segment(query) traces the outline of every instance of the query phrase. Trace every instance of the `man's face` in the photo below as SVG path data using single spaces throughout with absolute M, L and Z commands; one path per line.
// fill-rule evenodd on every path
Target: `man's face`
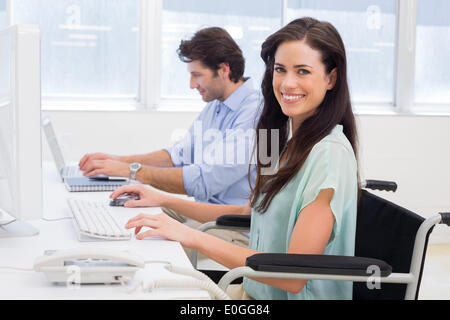
M 203 63 L 195 59 L 194 61 L 187 63 L 187 68 L 190 75 L 190 89 L 197 89 L 201 96 L 203 101 L 208 102 L 217 99 L 221 101 L 225 100 L 223 98 L 225 94 L 225 82 L 220 75 L 220 69 L 219 72 L 212 70 L 204 65 Z

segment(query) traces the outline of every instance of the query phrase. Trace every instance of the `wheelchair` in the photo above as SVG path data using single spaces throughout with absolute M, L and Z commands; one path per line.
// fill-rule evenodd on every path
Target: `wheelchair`
M 366 189 L 396 192 L 397 185 L 394 181 L 366 180 L 363 184 L 358 204 L 355 243 L 355 256 L 345 256 L 269 253 L 259 253 L 246 258 L 246 266 L 227 271 L 211 270 L 200 270 L 211 278 L 224 292 L 231 283 L 239 283 L 242 277 L 277 278 L 347 281 L 353 281 L 353 300 L 417 300 L 422 276 L 429 236 L 437 223 L 450 225 L 450 212 L 436 214 L 426 219 L 370 192 Z M 250 230 L 250 216 L 234 215 L 223 215 L 215 221 L 203 224 L 197 229 L 204 231 L 212 229 Z M 197 268 L 197 251 L 192 251 L 190 257 L 193 266 Z

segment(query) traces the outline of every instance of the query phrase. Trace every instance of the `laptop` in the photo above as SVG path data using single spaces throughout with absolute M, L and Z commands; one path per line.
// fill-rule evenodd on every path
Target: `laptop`
M 52 124 L 50 120 L 46 115 L 42 114 L 41 119 L 41 125 L 44 132 L 59 174 L 63 182 L 68 178 L 84 177 L 82 169 L 80 171 L 78 164 L 66 164 L 54 130 Z M 110 177 L 103 175 L 98 175 L 91 177 L 91 179 L 106 180 L 116 180 L 114 181 L 128 180 L 123 177 Z

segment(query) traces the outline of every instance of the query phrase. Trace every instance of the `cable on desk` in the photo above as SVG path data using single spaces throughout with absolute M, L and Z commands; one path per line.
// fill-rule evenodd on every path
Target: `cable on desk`
M 60 218 L 49 219 L 47 218 L 40 218 L 43 220 L 47 222 L 51 222 L 63 220 L 69 219 L 73 219 L 73 217 L 62 217 Z
M 170 272 L 191 277 L 195 279 L 184 279 L 180 280 L 164 279 L 151 281 L 145 286 L 143 280 L 138 282 L 138 283 L 126 292 L 131 293 L 140 287 L 142 290 L 151 292 L 153 289 L 160 288 L 197 288 L 207 290 L 211 297 L 221 300 L 230 300 L 230 297 L 213 282 L 208 276 L 197 270 L 193 269 L 193 270 L 182 267 L 178 267 L 167 261 L 151 261 L 149 260 L 144 262 L 145 264 L 160 263 L 167 264 L 163 267 Z M 131 279 L 122 279 L 121 284 L 123 285 Z
M 177 280 L 166 280 L 155 280 L 150 282 L 147 286 L 146 290 L 151 291 L 156 288 L 197 288 L 207 290 L 210 295 L 214 298 L 221 300 L 230 300 L 230 297 L 217 286 L 214 282 L 210 281 L 206 281 L 197 279 Z
M 28 272 L 30 271 L 34 271 L 34 269 L 32 268 L 24 268 L 8 266 L 0 266 L 0 269 L 12 270 L 17 271 L 24 271 Z
M 173 264 L 169 261 L 161 260 L 146 260 L 145 259 L 144 264 L 165 264 L 170 265 Z
M 45 218 L 40 218 L 44 221 L 48 222 L 61 221 L 59 220 L 73 219 L 73 217 L 64 217 L 60 218 L 51 219 Z M 5 223 L 0 224 L 0 227 L 3 227 L 8 225 L 17 221 L 17 219 L 12 219 L 12 220 Z
M 18 220 L 14 219 L 12 219 L 11 221 L 4 223 L 0 224 L 0 227 L 2 227 L 10 224 Z

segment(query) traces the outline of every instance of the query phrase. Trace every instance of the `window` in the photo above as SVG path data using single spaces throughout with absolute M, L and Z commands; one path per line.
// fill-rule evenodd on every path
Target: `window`
M 368 104 L 373 103 L 394 105 L 395 44 L 396 26 L 396 0 L 348 0 L 344 1 L 324 0 L 287 0 L 287 22 L 300 17 L 309 16 L 332 23 L 340 33 L 346 48 L 348 67 L 348 79 L 353 102 L 357 104 Z
M 417 104 L 450 104 L 450 21 L 448 13 L 450 12 L 450 2 L 447 0 L 430 0 L 424 1 L 422 0 L 418 2 L 417 18 L 416 41 L 415 70 L 415 97 L 414 102 Z
M 0 28 L 10 24 L 23 23 L 40 25 L 42 37 L 42 88 L 44 108 L 104 110 L 124 110 L 148 109 L 173 110 L 200 110 L 204 105 L 196 91 L 189 88 L 189 77 L 186 64 L 180 61 L 176 52 L 181 39 L 188 39 L 201 27 L 218 26 L 226 28 L 242 49 L 246 62 L 245 76 L 253 78 L 255 87 L 259 87 L 264 68 L 260 55 L 261 44 L 268 36 L 293 19 L 308 16 L 331 22 L 340 32 L 347 50 L 348 78 L 355 112 L 394 113 L 450 113 L 450 21 L 447 16 L 450 9 L 450 2 L 446 0 L 247 0 L 210 1 L 202 0 L 0 0 Z
M 6 4 L 6 0 L 0 0 L 0 30 L 6 28 L 8 24 L 7 23 L 7 19 Z
M 136 99 L 138 92 L 139 69 L 138 40 L 138 0 L 132 0 L 30 0 L 11 1 L 12 9 L 12 23 L 38 24 L 41 30 L 42 94 L 44 99 L 48 98 L 71 99 L 78 98 L 101 99 L 122 98 Z

